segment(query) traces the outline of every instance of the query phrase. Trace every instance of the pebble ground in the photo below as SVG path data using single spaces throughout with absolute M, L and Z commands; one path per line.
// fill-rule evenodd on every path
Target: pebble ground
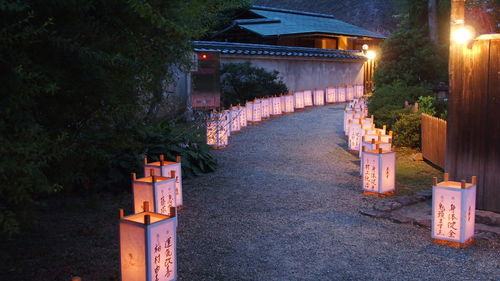
M 185 209 L 179 214 L 178 257 L 179 280 L 193 281 L 204 280 L 386 280 L 500 280 L 500 250 L 493 245 L 479 242 L 466 249 L 457 249 L 434 244 L 430 240 L 430 230 L 416 226 L 400 224 L 361 215 L 358 210 L 373 206 L 377 199 L 360 193 L 359 165 L 357 158 L 346 151 L 346 142 L 342 133 L 343 105 L 314 108 L 269 120 L 257 126 L 251 126 L 234 135 L 228 148 L 213 152 L 219 163 L 218 171 L 184 182 L 184 195 Z

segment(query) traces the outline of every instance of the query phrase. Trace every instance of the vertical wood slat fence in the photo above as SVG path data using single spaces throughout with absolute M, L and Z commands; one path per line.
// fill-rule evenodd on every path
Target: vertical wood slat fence
M 447 123 L 445 120 L 441 119 L 425 114 L 421 114 L 422 123 L 421 130 L 421 138 L 422 154 L 424 158 L 436 165 L 442 168 L 445 168 L 446 134 Z

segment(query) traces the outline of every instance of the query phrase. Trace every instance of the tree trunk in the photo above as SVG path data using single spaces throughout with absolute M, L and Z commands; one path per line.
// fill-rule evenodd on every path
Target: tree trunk
M 428 19 L 429 31 L 429 35 L 432 41 L 437 44 L 439 43 L 438 23 L 437 14 L 437 0 L 428 0 Z

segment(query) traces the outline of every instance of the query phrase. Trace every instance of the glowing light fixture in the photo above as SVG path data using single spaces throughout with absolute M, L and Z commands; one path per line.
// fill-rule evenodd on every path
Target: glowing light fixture
M 366 52 L 366 57 L 370 60 L 374 60 L 376 57 L 376 52 L 374 51 L 370 51 L 372 50 Z
M 453 32 L 452 37 L 453 41 L 454 41 L 459 44 L 465 44 L 469 41 L 474 37 L 475 32 L 472 27 L 466 26 L 467 27 L 463 27 L 459 28 Z

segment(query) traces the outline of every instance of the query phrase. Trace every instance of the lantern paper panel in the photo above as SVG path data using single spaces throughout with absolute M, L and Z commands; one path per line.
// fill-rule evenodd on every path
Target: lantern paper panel
M 150 176 L 145 178 L 135 179 L 132 181 L 133 189 L 134 213 L 139 213 L 144 211 L 143 206 L 143 202 L 150 202 L 154 205 L 150 207 L 154 212 L 166 215 L 171 215 L 170 213 L 171 207 L 176 207 L 176 193 L 175 178 L 171 178 L 159 176 Z
M 237 107 L 231 107 L 230 111 L 231 133 L 237 133 L 241 130 L 240 123 L 239 111 Z
M 362 189 L 365 193 L 372 194 L 389 195 L 395 193 L 395 174 L 396 152 L 388 151 L 370 150 L 372 151 L 366 151 L 362 153 L 363 171 Z
M 239 116 L 240 128 L 248 127 L 247 126 L 247 120 L 246 111 L 247 113 L 246 107 L 241 107 L 243 106 L 238 105 Z
M 323 106 L 325 104 L 324 99 L 324 90 L 322 89 L 318 89 L 314 91 L 314 106 Z
M 304 94 L 304 107 L 308 107 L 313 106 L 313 97 L 312 92 L 313 91 L 307 90 L 303 92 Z
M 226 147 L 228 144 L 228 138 L 227 121 L 223 118 L 228 118 L 220 113 L 213 113 L 211 118 L 207 123 L 207 144 L 212 147 L 217 149 Z
M 294 108 L 297 110 L 303 109 L 304 107 L 304 92 L 296 92 L 293 94 L 294 98 Z
M 347 100 L 350 101 L 354 99 L 354 87 L 351 85 L 350 85 L 346 87 L 347 96 Z
M 432 231 L 431 236 L 435 242 L 456 247 L 466 247 L 473 241 L 475 220 L 476 184 L 474 176 L 472 183 L 459 182 L 446 180 L 445 175 L 445 181 L 438 183 L 436 178 L 433 186 L 432 207 Z
M 281 95 L 280 98 L 281 108 L 281 112 L 284 113 L 285 113 L 285 95 Z
M 163 155 L 160 155 L 160 161 L 156 162 L 147 163 L 145 159 L 145 175 L 147 175 L 147 172 L 152 169 L 154 170 L 154 174 L 164 177 L 171 177 L 174 171 L 175 183 L 175 202 L 177 207 L 183 207 L 183 199 L 182 176 L 182 170 L 181 157 L 179 156 L 176 157 L 176 162 L 163 161 Z
M 268 119 L 270 116 L 270 106 L 269 99 L 267 98 L 263 98 L 265 99 L 260 99 L 261 105 L 261 118 L 264 119 Z
M 348 130 L 349 130 L 348 141 L 349 150 L 358 152 L 357 151 L 359 150 L 359 146 L 361 137 L 361 124 L 358 123 L 354 123 L 350 122 Z
M 348 121 L 353 119 L 355 112 L 356 111 L 346 109 L 344 112 L 343 128 L 346 136 L 348 135 L 347 132 Z
M 281 99 L 280 97 L 272 97 L 271 100 L 272 104 L 271 109 L 271 115 L 274 116 L 278 116 L 282 114 Z
M 336 88 L 332 87 L 328 87 L 326 90 L 325 99 L 325 103 L 330 104 L 335 103 L 336 101 Z
M 377 150 L 380 148 L 385 151 L 392 151 L 392 143 L 388 143 L 374 140 L 375 141 L 368 141 L 362 137 L 360 144 L 360 147 L 358 157 L 360 157 L 360 175 L 363 175 L 363 149 L 366 151 Z
M 338 87 L 337 90 L 337 102 L 345 102 L 346 100 L 346 88 L 344 87 Z
M 284 112 L 287 113 L 293 113 L 294 111 L 294 95 L 285 95 L 285 108 Z
M 138 214 L 122 217 L 119 224 L 120 246 L 121 281 L 169 281 L 177 279 L 176 230 L 175 208 L 173 216 L 167 216 L 151 212 L 143 212 Z
M 250 108 L 250 114 L 247 119 L 250 124 L 254 124 L 258 123 L 262 121 L 261 116 L 261 103 L 256 100 L 257 101 L 247 102 L 246 106 L 249 108 Z
M 358 97 L 362 97 L 364 94 L 364 86 L 362 85 L 356 85 L 357 98 Z
M 226 121 L 224 122 L 223 123 L 224 129 L 223 129 L 230 138 L 231 132 L 231 117 L 230 110 L 224 110 L 222 111 L 223 119 Z

